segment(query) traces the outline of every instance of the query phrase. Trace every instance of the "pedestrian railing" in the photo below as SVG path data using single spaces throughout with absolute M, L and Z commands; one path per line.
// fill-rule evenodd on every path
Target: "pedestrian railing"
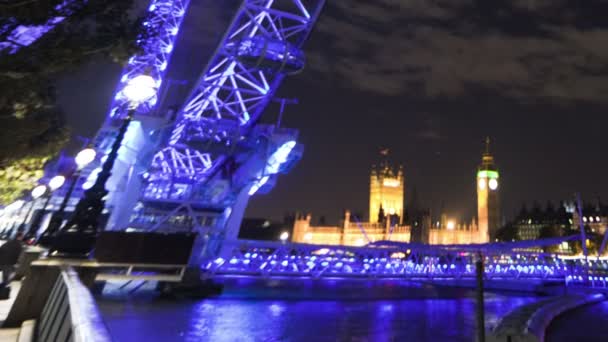
M 112 341 L 108 332 L 97 309 L 94 299 L 89 291 L 80 281 L 76 272 L 70 267 L 63 267 L 38 320 L 36 341 L 62 341 L 85 342 L 101 342 Z

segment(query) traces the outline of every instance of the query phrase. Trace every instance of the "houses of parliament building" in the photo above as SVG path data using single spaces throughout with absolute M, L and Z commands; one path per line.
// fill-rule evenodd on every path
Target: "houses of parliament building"
M 405 184 L 403 168 L 390 166 L 385 154 L 384 161 L 377 166 L 373 166 L 370 174 L 369 222 L 360 222 L 359 218 L 352 215 L 349 210 L 345 212 L 339 226 L 315 226 L 311 224 L 311 215 L 297 217 L 294 222 L 292 242 L 318 244 L 362 246 L 375 241 L 385 240 L 405 242 L 416 242 L 432 244 L 467 244 L 488 242 L 499 228 L 500 219 L 499 206 L 499 173 L 489 147 L 489 139 L 487 139 L 484 153 L 476 175 L 477 199 L 477 219 L 468 224 L 458 224 L 448 220 L 442 215 L 441 219 L 433 224 L 428 210 L 416 209 L 416 203 L 411 203 L 406 212 L 404 204 Z

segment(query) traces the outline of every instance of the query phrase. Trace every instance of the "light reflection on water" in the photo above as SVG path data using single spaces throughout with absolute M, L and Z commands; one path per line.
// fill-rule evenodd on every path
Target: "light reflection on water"
M 383 301 L 241 300 L 179 300 L 173 301 L 139 297 L 121 301 L 103 299 L 99 301 L 102 314 L 115 341 L 213 341 L 221 342 L 244 341 L 455 341 L 473 341 L 475 304 L 473 298 L 388 300 Z M 487 294 L 486 299 L 486 326 L 494 325 L 498 318 L 517 306 L 537 300 L 535 297 L 515 297 Z

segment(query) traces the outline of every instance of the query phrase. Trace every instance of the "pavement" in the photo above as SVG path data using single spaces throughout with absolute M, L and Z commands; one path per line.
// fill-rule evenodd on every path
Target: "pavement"
M 12 281 L 10 284 L 11 290 L 9 299 L 4 300 L 0 300 L 0 325 L 5 321 L 21 287 L 21 281 Z
M 20 289 L 21 285 L 21 281 L 12 281 L 10 284 L 11 288 L 10 295 L 9 299 L 4 300 L 0 300 L 0 326 L 4 323 L 15 300 Z M 0 342 L 12 342 L 17 340 L 19 334 L 20 328 L 7 328 L 9 329 L 2 328 L 0 331 Z

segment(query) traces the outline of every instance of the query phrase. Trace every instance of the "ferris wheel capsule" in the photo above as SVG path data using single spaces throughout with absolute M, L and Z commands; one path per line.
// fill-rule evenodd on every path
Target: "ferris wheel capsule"
M 236 56 L 239 61 L 251 67 L 259 69 L 270 69 L 275 72 L 283 72 L 287 74 L 294 74 L 299 72 L 304 68 L 305 62 L 304 52 L 298 48 L 292 45 L 288 42 L 275 39 L 271 39 L 260 36 L 256 36 L 239 41 L 227 43 L 225 47 L 227 52 Z

